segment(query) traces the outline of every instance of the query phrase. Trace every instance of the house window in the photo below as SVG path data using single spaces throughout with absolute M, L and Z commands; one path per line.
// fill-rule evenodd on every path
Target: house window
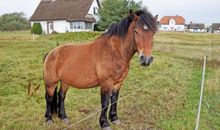
M 70 23 L 70 29 L 73 29 L 73 23 Z
M 93 7 L 93 14 L 97 14 L 97 10 L 96 7 Z
M 167 27 L 163 27 L 163 30 L 167 30 Z
M 83 27 L 82 28 L 82 23 L 80 22 L 71 22 L 70 25 L 70 29 L 82 29 Z
M 90 29 L 91 31 L 92 27 L 92 23 L 87 22 L 86 24 L 85 22 L 85 25 L 86 29 Z
M 174 19 L 170 19 L 169 24 L 170 25 L 175 25 L 175 20 Z
M 82 26 L 80 22 L 76 22 L 75 24 L 74 22 L 74 29 L 82 29 Z
M 52 31 L 53 27 L 53 24 L 51 23 L 50 22 L 49 27 Z

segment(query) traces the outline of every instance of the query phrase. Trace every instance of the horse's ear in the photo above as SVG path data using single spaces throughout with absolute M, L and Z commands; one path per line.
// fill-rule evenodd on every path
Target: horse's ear
M 134 13 L 131 8 L 129 11 L 129 15 L 131 15 L 131 17 Z
M 132 21 L 134 17 L 134 12 L 130 9 L 129 11 L 128 18 Z

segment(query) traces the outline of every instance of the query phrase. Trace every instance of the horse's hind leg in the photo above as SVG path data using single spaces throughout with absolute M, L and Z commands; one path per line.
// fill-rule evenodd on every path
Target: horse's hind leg
M 61 120 L 62 121 L 67 124 L 70 122 L 67 117 L 65 110 L 64 102 L 66 95 L 66 93 L 68 89 L 68 85 L 61 81 L 61 85 L 60 89 L 58 93 L 59 98 L 58 107 L 59 109 L 58 116 Z
M 52 118 L 52 114 L 57 112 L 57 100 L 56 85 L 58 83 L 53 83 L 51 84 L 45 83 L 46 91 L 45 97 L 46 99 L 46 111 L 45 115 L 47 124 L 49 125 L 53 123 Z

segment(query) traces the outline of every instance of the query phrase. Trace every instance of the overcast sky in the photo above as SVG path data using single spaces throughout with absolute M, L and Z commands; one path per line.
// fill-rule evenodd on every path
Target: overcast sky
M 170 16 L 175 15 L 179 15 L 183 16 L 186 20 L 186 23 L 189 23 L 190 21 L 199 23 L 203 23 L 210 24 L 214 22 L 220 22 L 220 0 L 142 0 L 145 6 L 147 6 L 150 11 L 154 14 L 158 14 L 160 19 L 163 15 L 168 15 Z M 22 11 L 26 14 L 28 18 L 32 15 L 34 11 L 37 7 L 40 1 L 41 0 L 0 0 L 0 15 L 6 13 L 8 13 L 18 11 Z

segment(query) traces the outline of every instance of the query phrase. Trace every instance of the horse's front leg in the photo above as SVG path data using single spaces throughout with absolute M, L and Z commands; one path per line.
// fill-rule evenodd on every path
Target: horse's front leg
M 103 89 L 103 86 L 100 87 L 102 87 L 101 90 L 101 104 L 102 108 L 100 118 L 99 120 L 100 126 L 102 129 L 103 130 L 111 130 L 110 125 L 107 118 L 107 114 L 109 103 L 110 95 L 110 91 L 106 90 Z
M 109 113 L 109 118 L 112 123 L 116 125 L 118 125 L 122 122 L 118 119 L 117 112 L 117 104 L 119 92 L 119 88 L 118 90 L 112 91 L 111 100 L 111 107 Z

